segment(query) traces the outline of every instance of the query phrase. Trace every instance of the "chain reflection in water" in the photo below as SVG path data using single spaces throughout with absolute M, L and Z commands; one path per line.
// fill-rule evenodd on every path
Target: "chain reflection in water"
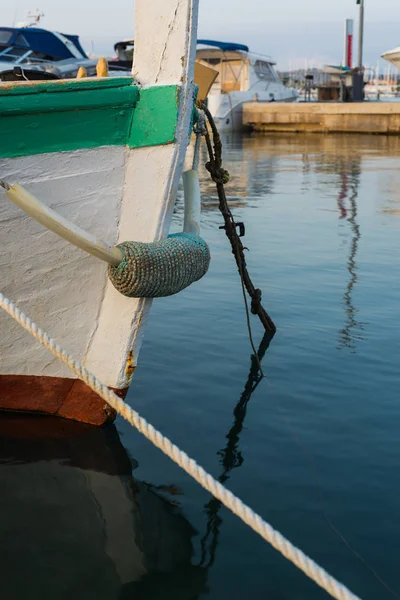
M 344 327 L 339 332 L 339 342 L 338 349 L 349 348 L 352 354 L 356 352 L 357 340 L 363 339 L 359 332 L 363 330 L 363 323 L 356 319 L 357 310 L 353 302 L 353 291 L 358 279 L 356 257 L 361 236 L 360 227 L 357 221 L 357 202 L 361 171 L 360 162 L 360 158 L 343 162 L 341 173 L 342 183 L 338 199 L 338 204 L 341 219 L 346 218 L 350 226 L 352 236 L 349 255 L 347 263 L 347 267 L 350 277 L 344 295 L 344 303 L 346 315 L 346 319 Z M 349 209 L 346 208 L 345 201 L 347 198 L 350 205 Z
M 230 471 L 241 466 L 244 460 L 239 447 L 239 437 L 243 427 L 247 411 L 247 405 L 250 400 L 252 395 L 263 377 L 259 370 L 259 366 L 269 346 L 274 334 L 266 332 L 262 339 L 256 356 L 251 355 L 251 364 L 249 374 L 242 394 L 239 401 L 236 405 L 233 412 L 234 420 L 233 424 L 226 437 L 228 441 L 225 447 L 217 452 L 223 469 L 218 481 L 223 484 L 228 480 Z M 207 515 L 207 524 L 206 531 L 201 540 L 201 556 L 199 565 L 208 568 L 214 564 L 222 519 L 218 514 L 223 504 L 213 496 L 205 506 L 205 511 Z

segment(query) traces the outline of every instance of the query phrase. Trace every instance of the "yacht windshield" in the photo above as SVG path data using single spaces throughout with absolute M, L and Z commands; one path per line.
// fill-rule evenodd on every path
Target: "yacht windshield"
M 12 46 L 6 48 L 2 50 L 0 45 L 0 62 L 10 62 L 18 64 L 27 64 L 40 62 L 44 62 L 48 61 L 48 57 L 44 54 L 30 50 L 25 48 L 21 48 Z
M 276 81 L 276 77 L 274 72 L 269 63 L 262 60 L 256 60 L 254 63 L 254 70 L 259 79 L 267 81 Z
M 4 50 L 0 52 L 0 60 L 8 62 L 17 62 L 21 59 L 27 55 L 31 52 L 25 48 L 9 47 Z

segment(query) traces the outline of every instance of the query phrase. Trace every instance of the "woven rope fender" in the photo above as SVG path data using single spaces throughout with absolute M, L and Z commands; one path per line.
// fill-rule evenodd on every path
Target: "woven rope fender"
M 109 277 L 114 286 L 119 292 L 128 297 L 152 298 L 169 296 L 179 292 L 200 279 L 206 274 L 210 261 L 210 253 L 209 248 L 205 241 L 197 235 L 185 232 L 169 235 L 166 239 L 152 243 L 136 242 L 123 242 L 117 246 L 123 254 L 123 259 L 117 267 L 110 265 L 108 269 Z

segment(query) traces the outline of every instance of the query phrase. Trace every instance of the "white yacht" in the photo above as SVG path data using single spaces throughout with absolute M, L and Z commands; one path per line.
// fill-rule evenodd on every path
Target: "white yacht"
M 208 106 L 220 130 L 233 131 L 242 129 L 242 109 L 245 102 L 255 101 L 264 102 L 285 102 L 296 101 L 299 93 L 294 89 L 284 86 L 274 68 L 275 63 L 271 58 L 251 53 L 246 45 L 202 39 L 198 41 L 198 46 L 205 46 L 197 49 L 196 57 L 198 61 L 206 63 L 218 71 L 218 75 L 208 95 Z

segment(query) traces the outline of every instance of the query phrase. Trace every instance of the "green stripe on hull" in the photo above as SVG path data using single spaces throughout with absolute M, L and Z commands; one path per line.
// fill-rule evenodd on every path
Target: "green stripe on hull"
M 130 87 L 134 81 L 133 77 L 111 77 L 109 78 L 86 78 L 70 80 L 63 80 L 39 82 L 3 82 L 0 86 L 0 97 L 21 96 L 33 96 L 37 94 L 49 93 L 76 92 L 78 86 L 80 90 L 87 90 Z
M 141 90 L 129 77 L 119 78 L 89 79 L 33 84 L 4 84 L 0 86 L 0 157 L 13 157 L 50 152 L 61 152 L 110 145 L 127 145 L 132 148 L 170 143 L 174 141 L 178 110 L 178 86 L 155 86 Z
M 146 146 L 170 143 L 174 141 L 178 112 L 178 90 L 177 86 L 154 86 L 140 91 L 140 100 L 133 114 L 132 127 L 129 135 L 128 144 L 131 147 L 142 147 Z

